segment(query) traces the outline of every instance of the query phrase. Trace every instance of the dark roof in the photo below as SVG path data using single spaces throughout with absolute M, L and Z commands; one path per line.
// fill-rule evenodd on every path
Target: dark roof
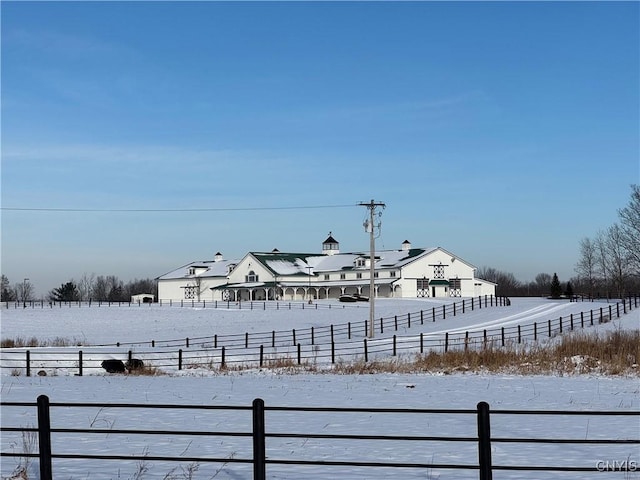
M 331 236 L 333 235 L 329 235 L 327 239 L 322 243 L 324 244 L 328 244 L 332 243 L 334 244 L 339 243 Z

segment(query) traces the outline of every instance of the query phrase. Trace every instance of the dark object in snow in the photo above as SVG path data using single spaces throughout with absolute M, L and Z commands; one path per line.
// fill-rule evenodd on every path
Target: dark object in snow
M 355 296 L 351 295 L 341 295 L 338 300 L 341 302 L 356 302 L 357 300 Z
M 343 295 L 339 297 L 339 301 L 342 302 L 346 302 L 369 301 L 369 298 L 356 293 L 356 294 L 347 295 Z
M 125 366 L 128 371 L 135 370 L 142 369 L 144 366 L 143 360 L 135 358 L 132 358 L 126 361 Z
M 103 369 L 104 369 L 109 373 L 125 373 L 125 364 L 120 360 L 110 359 L 102 361 L 101 365 Z

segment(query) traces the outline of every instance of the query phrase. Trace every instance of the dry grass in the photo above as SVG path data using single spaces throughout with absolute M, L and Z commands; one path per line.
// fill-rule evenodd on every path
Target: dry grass
M 608 375 L 625 375 L 640 376 L 638 364 L 640 357 L 640 331 L 615 331 L 603 335 L 580 333 L 564 336 L 559 343 L 546 347 L 538 345 L 525 349 L 516 344 L 500 348 L 490 344 L 480 349 L 456 350 L 443 353 L 434 351 L 417 356 L 410 360 L 398 358 L 383 361 L 340 363 L 334 365 L 332 372 L 343 374 L 409 373 L 430 372 L 441 372 L 447 374 L 459 372 L 478 372 L 528 374 L 579 374 L 594 373 Z
M 40 340 L 35 337 L 27 338 L 17 337 L 13 339 L 3 338 L 0 342 L 0 348 L 22 348 L 29 347 L 33 348 L 38 347 L 59 347 L 82 346 L 82 342 L 78 340 L 61 337 L 57 337 L 47 340 Z
M 435 370 L 447 372 L 468 371 L 504 372 L 524 374 L 560 374 L 593 373 L 612 375 L 640 375 L 638 364 L 640 356 L 640 331 L 614 331 L 603 335 L 580 333 L 563 336 L 559 343 L 544 347 L 537 345 L 528 349 L 519 349 L 514 346 L 503 348 L 488 347 L 480 350 L 454 351 L 443 353 L 431 353 L 417 357 L 413 363 L 417 371 L 430 371 Z
M 165 374 L 161 370 L 156 367 L 148 365 L 144 365 L 144 366 L 137 368 L 127 370 L 128 375 L 135 376 L 160 376 Z
M 582 374 L 591 373 L 607 375 L 625 375 L 640 376 L 640 331 L 629 331 L 618 330 L 600 334 L 588 332 L 575 332 L 562 336 L 558 342 L 546 346 L 538 344 L 526 347 L 513 343 L 504 347 L 490 343 L 478 349 L 474 348 L 454 350 L 443 353 L 433 351 L 413 357 L 404 356 L 374 361 L 339 362 L 327 368 L 306 362 L 299 364 L 295 358 L 283 356 L 266 358 L 260 368 L 285 373 L 318 372 L 331 372 L 341 374 L 409 373 L 430 372 L 454 373 L 459 372 L 480 372 L 526 374 Z M 208 364 L 190 365 L 185 368 L 207 368 L 220 374 L 255 369 L 256 365 L 231 364 L 215 365 L 213 359 Z M 35 338 L 27 339 L 2 340 L 2 348 L 37 346 L 44 345 Z M 128 374 L 140 376 L 154 376 L 167 374 L 156 367 L 146 365 L 142 368 L 131 370 Z M 60 338 L 45 342 L 50 346 L 68 346 L 76 343 Z M 20 375 L 19 370 L 13 370 L 11 375 Z

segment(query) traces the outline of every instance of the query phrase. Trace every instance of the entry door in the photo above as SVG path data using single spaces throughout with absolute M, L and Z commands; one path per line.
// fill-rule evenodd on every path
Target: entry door
M 432 297 L 435 298 L 436 296 L 436 287 L 434 286 L 432 286 Z

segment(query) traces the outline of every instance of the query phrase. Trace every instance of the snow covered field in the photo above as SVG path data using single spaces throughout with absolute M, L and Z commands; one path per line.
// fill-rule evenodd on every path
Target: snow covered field
M 216 370 L 189 369 L 163 376 L 110 375 L 96 370 L 82 377 L 66 374 L 27 377 L 3 368 L 1 392 L 3 402 L 33 402 L 39 394 L 47 394 L 52 402 L 111 402 L 249 406 L 254 398 L 263 398 L 267 406 L 436 408 L 475 409 L 478 402 L 487 401 L 493 409 L 519 409 L 589 411 L 597 410 L 636 411 L 640 409 L 640 384 L 637 378 L 590 376 L 522 376 L 471 374 L 444 375 L 439 372 L 409 375 L 389 374 L 350 376 L 329 373 L 288 375 L 275 371 L 257 369 L 221 374 Z M 362 321 L 368 317 L 367 306 L 341 309 L 337 308 L 312 310 L 245 310 L 146 306 L 120 307 L 5 309 L 0 312 L 2 338 L 81 339 L 84 344 L 180 339 L 200 336 L 283 331 Z M 475 416 L 411 414 L 359 414 L 267 412 L 267 432 L 476 436 Z M 269 458 L 414 462 L 440 464 L 477 462 L 477 447 L 473 443 L 360 441 L 322 441 L 315 439 L 268 438 L 266 451 Z M 52 425 L 82 428 L 155 428 L 167 430 L 249 430 L 251 423 L 250 411 L 196 412 L 187 410 L 121 411 L 112 408 L 79 410 L 60 408 L 52 410 Z M 226 437 L 218 439 L 171 437 L 162 440 L 106 434 L 53 440 L 53 452 L 140 454 L 182 456 L 251 457 L 251 439 Z M 580 438 L 639 438 L 638 417 L 554 416 L 501 416 L 492 416 L 492 437 Z M 476 330 L 545 321 L 602 306 L 597 304 L 556 302 L 539 299 L 513 299 L 510 307 L 492 307 L 412 327 L 396 335 L 440 334 L 446 330 Z M 602 445 L 493 443 L 493 464 L 596 466 L 596 462 L 640 462 L 638 444 Z M 274 479 L 327 478 L 354 479 L 456 479 L 477 478 L 477 472 L 442 469 L 381 469 L 268 465 L 267 476 Z M 54 461 L 55 479 L 85 479 L 187 478 L 188 461 L 171 477 L 166 475 L 174 466 L 150 461 L 143 476 L 135 477 L 140 465 L 130 461 Z M 579 473 L 495 471 L 494 479 L 640 478 L 638 472 L 603 472 Z M 250 466 L 236 463 L 199 464 L 193 478 L 252 479 Z M 376 301 L 376 318 L 428 310 L 443 303 L 427 300 L 385 300 Z M 36 424 L 33 407 L 4 407 L 1 413 L 2 426 L 27 426 Z M 640 308 L 616 320 L 584 330 L 640 329 Z M 2 433 L 2 452 L 22 449 L 19 434 Z M 4 479 L 15 469 L 19 459 L 3 458 L 0 471 Z M 30 478 L 38 478 L 35 464 L 30 465 Z M 1 363 L 8 362 L 9 351 L 3 349 Z

